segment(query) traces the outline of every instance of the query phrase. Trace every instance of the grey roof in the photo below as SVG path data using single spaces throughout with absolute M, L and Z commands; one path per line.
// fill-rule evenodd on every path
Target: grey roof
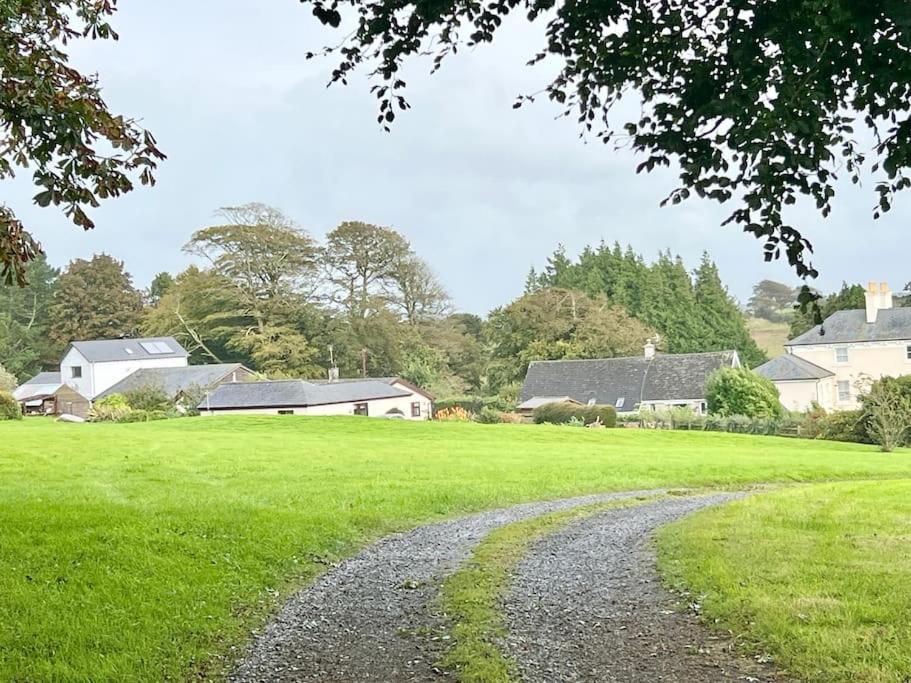
M 58 384 L 62 382 L 61 377 L 61 373 L 57 371 L 46 372 L 40 372 L 22 384 L 21 386 L 36 384 Z
M 389 376 L 387 377 L 351 378 L 341 378 L 333 380 L 323 379 L 309 379 L 305 381 L 315 384 L 322 385 L 340 383 L 362 382 L 366 380 L 373 380 L 392 385 L 398 383 L 402 384 L 427 397 L 433 399 L 433 395 L 425 389 L 416 385 L 409 381 L 397 376 Z
M 14 398 L 20 401 L 35 397 L 50 396 L 57 392 L 62 385 L 61 374 L 58 372 L 41 372 L 17 387 L 13 390 L 12 394 Z
M 164 368 L 145 368 L 137 370 L 116 384 L 97 395 L 95 400 L 114 394 L 122 394 L 143 387 L 152 386 L 162 388 L 172 399 L 182 392 L 194 386 L 205 388 L 211 387 L 231 373 L 241 369 L 246 369 L 242 364 L 236 363 L 230 364 L 218 364 L 198 365 Z
M 71 342 L 70 347 L 75 348 L 90 362 L 102 362 L 132 360 L 156 358 L 185 358 L 190 354 L 172 337 L 149 337 L 147 338 L 132 338 L 101 340 L 77 341 Z M 165 343 L 172 349 L 172 353 L 150 353 L 142 344 Z
M 659 354 L 648 360 L 645 356 L 586 360 L 537 361 L 530 364 L 520 396 L 521 402 L 539 396 L 568 396 L 585 404 L 594 398 L 595 403 L 603 405 L 616 405 L 618 399 L 624 398 L 623 410 L 632 410 L 643 401 L 666 401 L 703 398 L 705 381 L 709 374 L 722 367 L 729 367 L 739 363 L 735 350 L 688 354 Z
M 867 323 L 865 310 L 857 309 L 838 311 L 826 318 L 822 325 L 817 325 L 810 330 L 787 342 L 786 346 L 874 341 L 911 340 L 911 308 L 879 309 L 874 323 Z
M 320 384 L 299 380 L 283 380 L 222 384 L 210 393 L 207 399 L 200 403 L 199 408 L 224 409 L 241 408 L 302 407 L 410 396 L 409 392 L 398 389 L 383 381 L 369 379 L 357 381 L 336 382 Z
M 572 403 L 581 405 L 582 404 L 568 396 L 552 397 L 554 396 L 535 396 L 535 397 L 525 400 L 517 406 L 517 410 L 533 410 L 543 405 L 554 403 Z
M 811 362 L 791 354 L 783 354 L 753 369 L 756 373 L 773 381 L 790 381 L 815 380 L 833 376 L 834 373 Z

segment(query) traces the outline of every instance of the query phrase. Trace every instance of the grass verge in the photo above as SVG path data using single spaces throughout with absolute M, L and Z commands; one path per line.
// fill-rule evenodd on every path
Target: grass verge
M 452 620 L 452 646 L 441 659 L 441 667 L 455 671 L 460 683 L 511 683 L 520 679 L 515 663 L 504 654 L 497 643 L 507 635 L 501 607 L 514 569 L 535 542 L 565 527 L 575 521 L 604 511 L 637 505 L 664 497 L 657 495 L 611 501 L 546 514 L 500 527 L 489 534 L 479 543 L 468 562 L 458 571 L 447 578 L 441 588 L 440 602 L 447 617 Z
M 818 682 L 863 681 L 867 683 L 904 682 L 911 678 L 911 483 L 907 481 L 844 483 L 795 487 L 703 511 L 663 529 L 659 535 L 659 556 L 663 574 L 672 585 L 698 595 L 705 618 L 735 632 L 754 652 L 771 654 L 777 664 L 800 680 Z
M 740 435 L 644 430 L 589 430 L 550 426 L 408 423 L 356 418 L 252 417 L 186 419 L 137 424 L 60 424 L 37 418 L 0 424 L 0 681 L 183 680 L 222 674 L 232 645 L 241 645 L 283 598 L 338 560 L 379 536 L 443 518 L 515 503 L 608 491 L 700 486 L 739 487 L 753 483 L 911 477 L 911 456 L 907 451 L 885 455 L 868 446 Z

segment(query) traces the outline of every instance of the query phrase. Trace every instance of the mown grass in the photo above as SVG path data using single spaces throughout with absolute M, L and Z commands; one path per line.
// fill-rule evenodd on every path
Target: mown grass
M 519 680 L 517 665 L 504 655 L 499 643 L 507 634 L 501 611 L 501 605 L 515 568 L 535 542 L 582 518 L 612 509 L 639 504 L 659 496 L 644 496 L 600 503 L 550 513 L 506 525 L 488 534 L 479 544 L 463 567 L 444 581 L 441 589 L 440 600 L 443 611 L 451 622 L 452 645 L 442 658 L 440 665 L 455 672 L 460 683 L 509 683 Z
M 179 680 L 224 672 L 223 656 L 265 618 L 283 596 L 374 537 L 436 518 L 522 501 L 602 491 L 673 486 L 734 486 L 761 481 L 794 481 L 911 476 L 911 457 L 906 453 L 883 455 L 871 447 L 737 435 L 616 430 L 586 430 L 543 426 L 405 423 L 353 418 L 242 417 L 189 419 L 130 425 L 65 425 L 38 419 L 0 425 L 0 680 Z
M 704 616 L 741 635 L 756 652 L 772 654 L 777 664 L 802 681 L 905 682 L 911 680 L 911 481 L 844 483 L 791 488 L 700 513 L 662 530 L 659 539 L 661 565 L 669 581 L 699 594 Z

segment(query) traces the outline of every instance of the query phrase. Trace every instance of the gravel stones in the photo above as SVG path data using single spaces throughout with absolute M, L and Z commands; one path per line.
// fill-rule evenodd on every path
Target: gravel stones
M 346 681 L 430 681 L 441 674 L 435 667 L 441 640 L 445 638 L 445 622 L 433 609 L 440 579 L 457 570 L 484 536 L 496 527 L 550 512 L 612 500 L 631 498 L 657 492 L 627 492 L 580 497 L 557 501 L 525 504 L 426 526 L 383 539 L 333 569 L 288 601 L 274 620 L 263 630 L 231 676 L 231 681 Z
M 710 633 L 691 616 L 675 610 L 656 573 L 650 534 L 658 527 L 699 509 L 732 500 L 737 494 L 721 494 L 708 496 L 664 499 L 647 504 L 603 512 L 574 523 L 535 544 L 518 568 L 504 607 L 509 632 L 505 651 L 516 659 L 524 681 L 554 683 L 566 681 L 623 682 L 685 681 L 689 683 L 776 680 L 770 668 L 733 653 L 730 641 Z

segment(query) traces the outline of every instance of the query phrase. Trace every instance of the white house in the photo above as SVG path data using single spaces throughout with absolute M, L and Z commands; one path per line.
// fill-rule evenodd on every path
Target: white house
M 209 393 L 199 406 L 200 413 L 206 416 L 231 414 L 304 415 L 357 415 L 414 420 L 425 420 L 431 417 L 433 396 L 421 389 L 397 377 L 351 380 L 310 381 L 296 379 L 222 384 Z
M 865 309 L 836 311 L 821 324 L 785 343 L 786 354 L 754 369 L 757 373 L 770 379 L 778 388 L 783 405 L 790 410 L 805 411 L 814 401 L 827 410 L 844 410 L 858 408 L 858 395 L 871 381 L 884 376 L 899 376 L 911 374 L 911 308 L 893 308 L 893 295 L 887 284 L 870 282 L 865 293 Z
M 188 352 L 172 337 L 156 337 L 152 338 L 75 341 L 68 346 L 60 363 L 60 379 L 83 396 L 91 400 L 136 371 L 149 368 L 163 368 L 186 367 L 188 363 Z

